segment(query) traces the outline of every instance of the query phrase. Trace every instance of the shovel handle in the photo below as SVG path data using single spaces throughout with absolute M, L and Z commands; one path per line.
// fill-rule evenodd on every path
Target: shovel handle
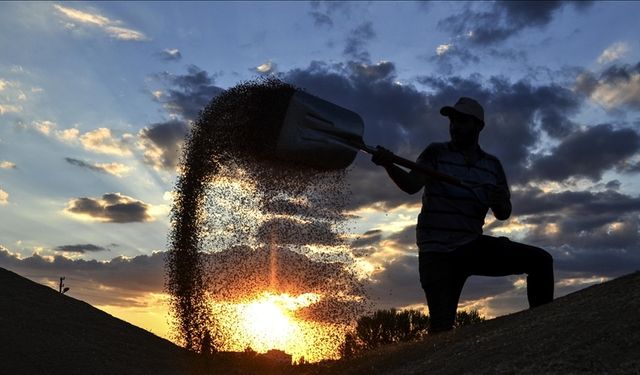
M 417 171 L 429 177 L 457 186 L 465 188 L 469 188 L 469 186 L 465 184 L 459 179 L 449 175 L 442 173 L 421 165 L 409 160 L 393 154 L 392 159 L 392 163 Z M 347 146 L 364 151 L 372 155 L 378 151 L 377 148 L 367 145 L 360 139 L 355 138 L 349 139 L 343 136 L 331 133 L 325 130 L 313 129 L 323 132 L 325 139 L 331 139 Z
M 393 154 L 391 161 L 394 164 L 408 168 L 422 173 L 432 178 L 451 184 L 461 187 L 467 188 L 468 186 L 464 184 L 461 180 L 452 176 L 442 173 L 409 160 Z M 366 152 L 370 154 L 377 152 L 377 148 L 364 144 L 358 145 L 361 150 Z

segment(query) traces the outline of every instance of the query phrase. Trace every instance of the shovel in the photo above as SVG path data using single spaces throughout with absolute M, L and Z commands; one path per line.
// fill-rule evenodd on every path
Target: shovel
M 352 164 L 359 150 L 372 154 L 378 152 L 376 148 L 365 144 L 363 140 L 364 124 L 362 118 L 354 112 L 302 91 L 296 91 L 290 100 L 289 104 L 276 146 L 276 156 L 285 160 L 294 160 L 315 168 L 328 170 L 345 168 Z M 452 176 L 439 172 L 393 154 L 392 163 L 417 171 L 429 177 L 461 187 L 473 190 L 475 195 L 479 198 L 474 187 Z

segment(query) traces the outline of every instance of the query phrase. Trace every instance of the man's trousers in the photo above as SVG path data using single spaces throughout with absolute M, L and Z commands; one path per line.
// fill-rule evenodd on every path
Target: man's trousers
M 437 252 L 421 251 L 419 255 L 419 265 L 420 281 L 426 295 L 431 323 L 429 333 L 449 330 L 453 328 L 458 303 L 462 289 L 467 278 L 472 275 L 489 276 L 503 276 L 517 274 L 527 274 L 527 294 L 530 307 L 532 308 L 552 301 L 554 288 L 553 259 L 551 255 L 543 249 L 511 241 L 505 237 L 494 237 L 482 235 L 476 239 L 450 252 Z

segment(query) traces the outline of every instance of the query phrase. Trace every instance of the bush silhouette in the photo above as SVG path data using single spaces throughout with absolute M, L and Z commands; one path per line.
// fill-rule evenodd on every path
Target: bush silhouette
M 369 316 L 363 316 L 358 319 L 355 330 L 346 333 L 345 338 L 339 349 L 342 357 L 347 358 L 352 357 L 362 352 L 374 349 L 380 346 L 394 343 L 418 340 L 426 335 L 429 324 L 429 316 L 417 310 L 401 310 L 392 309 L 388 310 L 378 310 Z M 475 309 L 468 312 L 460 310 L 456 315 L 455 328 L 480 322 L 485 320 Z
M 468 312 L 466 311 L 458 311 L 455 318 L 454 327 L 456 328 L 467 325 L 478 323 L 483 321 L 486 319 L 480 315 L 477 309 L 473 309 Z

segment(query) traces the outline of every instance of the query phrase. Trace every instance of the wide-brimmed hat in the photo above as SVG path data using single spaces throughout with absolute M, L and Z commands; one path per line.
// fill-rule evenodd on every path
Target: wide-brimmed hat
M 484 110 L 482 106 L 475 100 L 471 98 L 467 97 L 461 97 L 456 103 L 453 107 L 449 106 L 442 107 L 440 110 L 440 114 L 448 117 L 456 113 L 459 113 L 471 116 L 475 118 L 480 121 L 484 128 Z

